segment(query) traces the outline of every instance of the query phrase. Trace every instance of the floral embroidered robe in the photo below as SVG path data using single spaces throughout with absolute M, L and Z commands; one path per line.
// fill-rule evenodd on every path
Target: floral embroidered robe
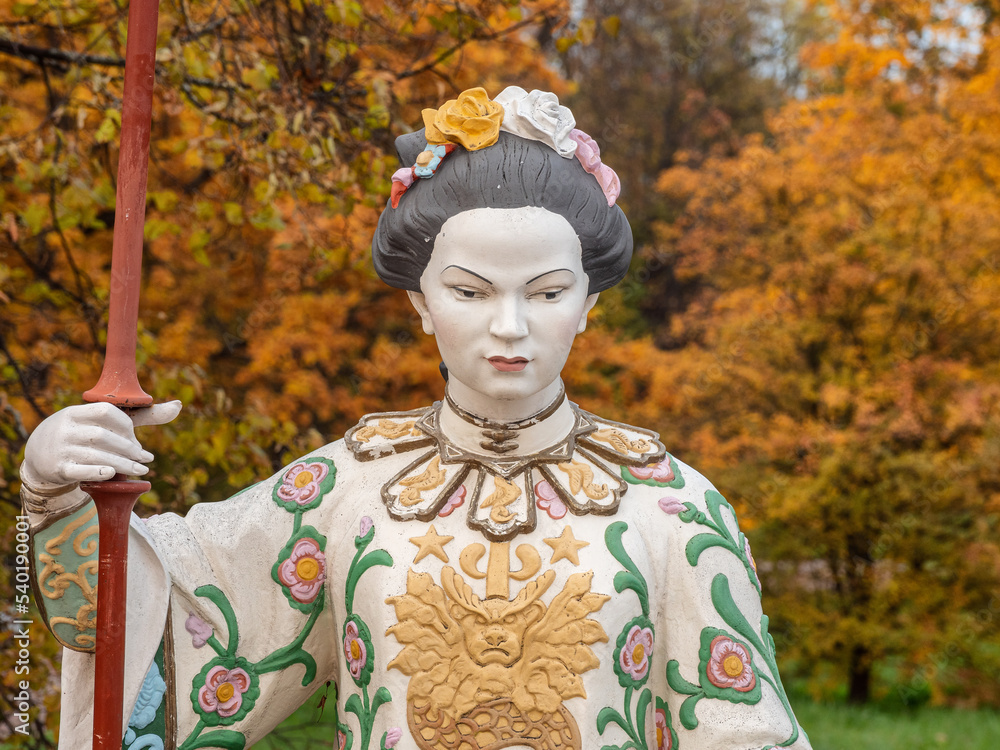
M 371 415 L 338 440 L 223 503 L 198 505 L 184 519 L 172 514 L 133 523 L 130 544 L 125 748 L 250 747 L 329 680 L 339 727 L 333 747 L 440 750 L 502 748 L 672 748 L 718 750 L 809 747 L 781 685 L 753 558 L 729 504 L 701 475 L 665 453 L 654 433 L 596 418 L 565 401 L 552 415 L 521 430 L 504 432 L 465 421 L 445 403 L 414 412 Z M 85 542 L 96 526 L 91 505 L 36 530 L 34 542 L 38 587 L 50 627 L 70 649 L 92 645 L 92 623 L 82 616 L 94 579 Z M 65 651 L 62 749 L 90 747 L 92 655 Z

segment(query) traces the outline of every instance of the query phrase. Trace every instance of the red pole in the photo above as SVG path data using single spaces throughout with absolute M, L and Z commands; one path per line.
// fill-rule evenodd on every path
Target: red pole
M 126 407 L 151 405 L 152 399 L 137 383 L 135 359 L 148 162 L 155 66 L 156 36 L 159 0 L 132 0 L 128 17 L 125 70 L 115 223 L 113 238 L 111 287 L 106 359 L 99 382 L 83 395 L 87 401 L 103 401 Z
M 97 384 L 83 395 L 84 400 L 109 402 L 123 408 L 150 406 L 153 399 L 141 389 L 137 379 L 135 358 L 152 105 L 159 0 L 131 0 L 128 18 L 116 210 L 113 240 L 107 348 L 103 371 Z M 123 736 L 125 632 L 128 532 L 130 514 L 138 497 L 150 489 L 150 484 L 117 475 L 110 481 L 84 483 L 80 486 L 94 498 L 99 520 L 99 556 L 93 740 L 93 750 L 120 750 Z
M 140 495 L 151 488 L 148 481 L 127 480 L 117 474 L 114 479 L 102 482 L 90 482 L 81 484 L 94 500 L 98 510 L 99 528 L 99 561 L 97 599 L 97 624 L 93 740 L 93 750 L 120 750 L 122 745 L 124 709 L 125 615 L 126 608 L 128 531 L 132 508 Z

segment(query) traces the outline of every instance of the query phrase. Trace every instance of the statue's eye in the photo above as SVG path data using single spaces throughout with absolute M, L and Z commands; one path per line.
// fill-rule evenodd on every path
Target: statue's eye
M 508 625 L 514 625 L 517 619 L 515 615 L 509 615 L 503 618 L 503 624 Z
M 465 298 L 475 298 L 475 292 L 471 290 L 463 289 L 465 290 L 461 290 L 462 293 Z
M 539 299 L 547 301 L 554 301 L 559 300 L 563 291 L 562 289 L 548 289 L 546 290 L 540 290 L 531 294 L 531 297 L 535 299 Z

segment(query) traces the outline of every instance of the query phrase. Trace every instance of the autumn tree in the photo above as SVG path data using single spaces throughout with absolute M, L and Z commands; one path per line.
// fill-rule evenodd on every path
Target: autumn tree
M 559 39 L 562 66 L 576 86 L 570 101 L 579 118 L 593 124 L 607 162 L 617 169 L 623 182 L 622 204 L 630 218 L 640 255 L 654 237 L 653 227 L 656 221 L 672 221 L 681 208 L 654 188 L 661 172 L 681 161 L 694 168 L 710 155 L 734 156 L 747 133 L 766 132 L 766 112 L 779 106 L 800 81 L 798 54 L 802 41 L 820 27 L 813 10 L 787 0 L 669 0 L 641 3 L 618 0 L 588 0 L 572 33 Z M 696 288 L 680 282 L 653 260 L 655 274 L 640 273 L 614 294 L 624 294 L 623 318 L 613 322 L 632 332 L 651 329 L 647 321 L 659 323 L 685 307 Z M 657 343 L 668 347 L 670 338 L 661 330 Z
M 995 3 L 814 2 L 832 33 L 803 50 L 804 94 L 773 113 L 764 133 L 743 138 L 736 156 L 718 154 L 691 166 L 682 159 L 659 177 L 660 194 L 683 208 L 677 220 L 658 225 L 657 264 L 698 291 L 690 305 L 667 321 L 670 351 L 657 351 L 648 340 L 591 342 L 577 353 L 579 388 L 655 419 L 672 450 L 710 475 L 739 508 L 761 558 L 764 585 L 765 605 L 783 634 L 779 645 L 795 670 L 821 692 L 843 688 L 854 703 L 894 689 L 894 698 L 996 704 L 1000 606 L 1000 474 L 1000 294 L 1000 34 Z
M 312 447 L 335 438 L 367 411 L 427 403 L 441 392 L 433 341 L 422 338 L 404 296 L 385 289 L 371 270 L 368 246 L 396 164 L 392 139 L 420 122 L 420 112 L 475 84 L 496 93 L 509 82 L 566 92 L 540 50 L 562 31 L 568 10 L 565 0 L 477 0 L 465 4 L 426 0 L 162 0 L 160 14 L 140 330 L 140 381 L 157 400 L 181 398 L 186 408 L 176 423 L 143 438 L 158 458 L 140 512 L 178 510 L 200 500 L 220 500 Z M 32 4 L 0 1 L 0 511 L 6 551 L 19 505 L 17 471 L 28 432 L 44 415 L 73 402 L 97 380 L 104 347 L 127 9 L 117 2 L 45 0 Z M 35 705 L 57 711 L 54 646 L 39 625 L 33 631 Z M 5 641 L 0 666 L 8 696 L 13 643 Z M 0 591 L 11 591 L 5 571 Z

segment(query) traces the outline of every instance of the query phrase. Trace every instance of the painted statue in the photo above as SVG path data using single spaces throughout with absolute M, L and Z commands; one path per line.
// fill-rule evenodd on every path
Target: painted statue
M 227 501 L 196 506 L 187 514 L 133 520 L 130 542 L 125 748 L 248 748 L 329 681 L 338 730 L 330 745 L 357 750 L 639 749 L 736 750 L 809 746 L 781 685 L 755 563 L 730 505 L 705 478 L 668 453 L 656 433 L 584 412 L 565 395 L 559 374 L 597 296 L 625 276 L 633 247 L 629 225 L 615 202 L 620 185 L 594 144 L 552 94 L 509 87 L 494 100 L 476 88 L 424 114 L 424 129 L 396 140 L 402 164 L 373 242 L 374 265 L 383 281 L 407 291 L 428 334 L 435 335 L 447 376 L 442 401 L 418 410 L 367 415 L 341 439 L 300 459 Z M 146 454 L 133 435 L 133 421 L 112 406 L 92 404 L 67 408 L 46 420 L 30 438 L 22 471 L 24 501 L 31 518 L 37 587 L 48 625 L 65 646 L 61 749 L 90 747 L 96 517 L 77 482 L 145 472 Z M 180 408 L 175 403 L 155 406 L 134 419 L 146 425 L 170 421 Z

